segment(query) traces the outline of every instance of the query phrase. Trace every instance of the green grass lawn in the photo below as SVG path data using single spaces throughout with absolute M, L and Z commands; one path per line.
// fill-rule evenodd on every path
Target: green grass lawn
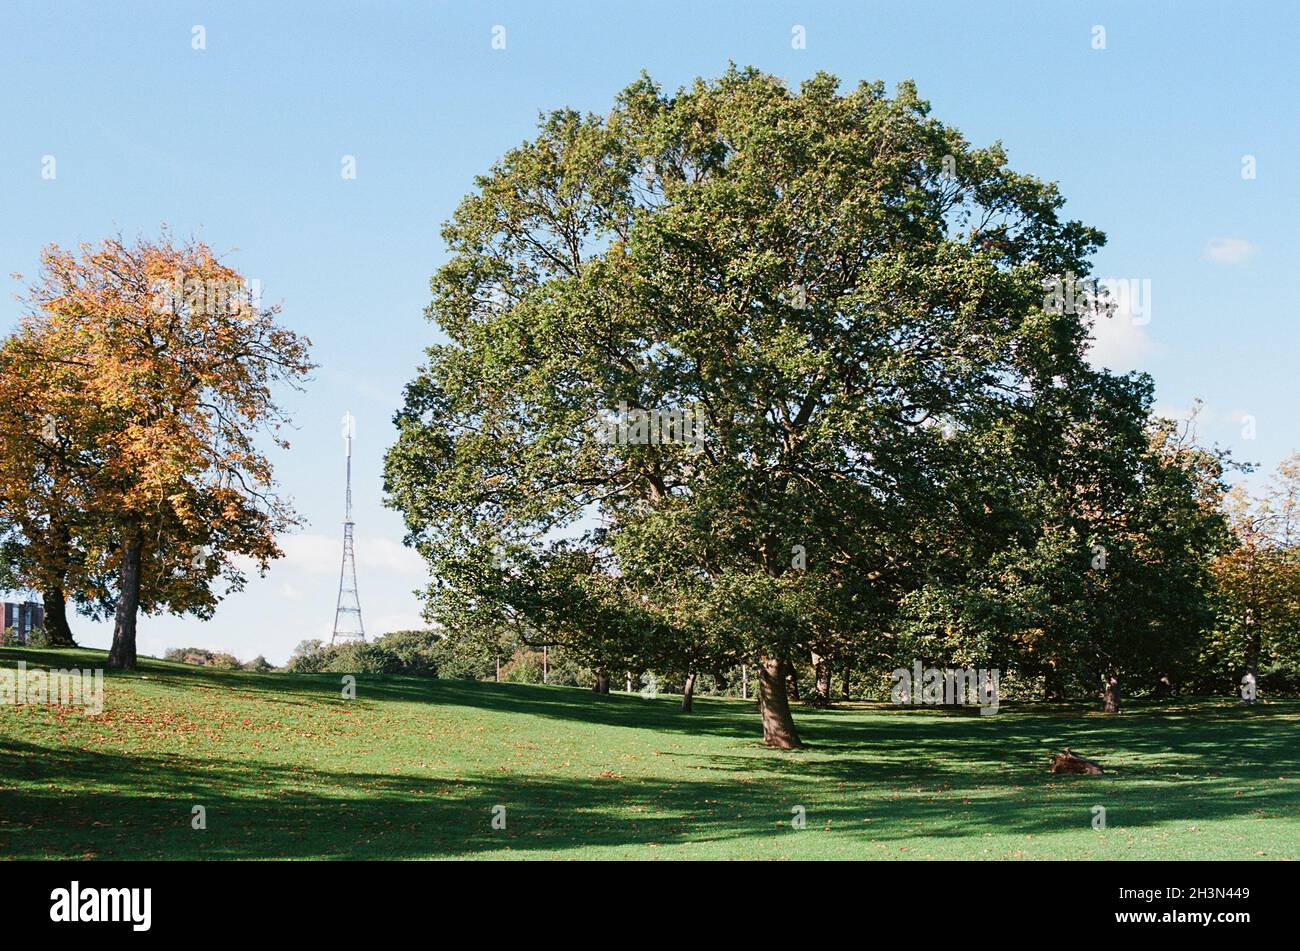
M 94 719 L 73 708 L 0 705 L 0 858 L 148 858 L 1021 859 L 1297 859 L 1300 851 L 1300 702 L 1276 702 L 1249 708 L 1226 700 L 1173 703 L 1107 716 L 1076 706 L 1004 706 L 997 716 L 863 704 L 827 712 L 795 709 L 808 750 L 786 754 L 762 748 L 752 704 L 699 699 L 695 714 L 679 714 L 676 697 L 602 696 L 569 688 L 361 676 L 356 700 L 341 699 L 339 676 L 221 672 L 144 659 L 139 672 L 107 676 L 104 713 Z M 2 649 L 0 666 L 103 666 L 102 652 Z M 1052 776 L 1045 771 L 1049 756 L 1064 745 L 1106 764 L 1103 777 Z M 206 807 L 207 830 L 191 829 L 192 806 Z M 1092 829 L 1093 805 L 1106 806 L 1107 828 Z M 505 806 L 506 829 L 490 826 L 496 805 Z M 804 830 L 791 828 L 796 805 L 807 811 Z

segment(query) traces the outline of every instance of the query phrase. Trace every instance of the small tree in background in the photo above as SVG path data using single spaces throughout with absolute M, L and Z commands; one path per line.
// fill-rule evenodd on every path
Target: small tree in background
M 1283 461 L 1262 492 L 1253 497 L 1244 487 L 1236 487 L 1224 505 L 1235 543 L 1214 563 L 1214 575 L 1220 598 L 1220 608 L 1217 651 L 1243 674 L 1243 698 L 1253 703 L 1262 664 L 1280 660 L 1294 661 L 1300 654 L 1300 454 L 1293 454 Z

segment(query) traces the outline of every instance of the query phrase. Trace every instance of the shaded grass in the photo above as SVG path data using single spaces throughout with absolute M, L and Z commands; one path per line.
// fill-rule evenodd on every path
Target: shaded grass
M 342 699 L 339 675 L 295 675 L 218 671 L 145 659 L 136 673 L 109 673 L 103 715 L 47 706 L 0 706 L 0 856 L 23 858 L 800 858 L 1199 858 L 1300 858 L 1300 702 L 1246 705 L 1207 700 L 1142 707 L 1110 717 L 1072 705 L 1008 705 L 998 714 L 865 704 L 829 711 L 795 711 L 808 750 L 784 754 L 762 748 L 751 703 L 703 699 L 685 716 L 671 697 L 601 696 L 570 688 L 359 676 L 355 701 Z M 0 666 L 103 666 L 103 652 L 0 649 Z M 1103 777 L 1051 776 L 1046 761 L 1064 745 L 1106 764 Z M 190 827 L 194 805 L 206 808 L 207 830 Z M 1107 829 L 1091 828 L 1094 805 L 1106 806 Z M 505 806 L 506 829 L 490 826 L 495 806 Z M 792 809 L 806 813 L 806 829 L 792 829 Z

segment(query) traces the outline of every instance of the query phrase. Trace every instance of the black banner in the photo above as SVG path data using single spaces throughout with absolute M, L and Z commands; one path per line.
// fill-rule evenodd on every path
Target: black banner
M 402 919 L 432 924 L 478 918 L 495 933 L 559 928 L 584 926 L 596 908 L 601 922 L 628 921 L 629 915 L 659 921 L 682 912 L 739 915 L 741 920 L 797 932 L 810 924 L 806 914 L 812 905 L 873 937 L 943 935 L 943 942 L 979 935 L 989 928 L 1006 937 L 1029 927 L 1083 936 L 1099 929 L 1185 935 L 1193 931 L 1228 939 L 1260 924 L 1278 927 L 1286 918 L 1280 906 L 1294 888 L 1294 871 L 1284 863 L 969 863 L 937 862 L 858 865 L 847 863 L 601 863 L 531 863 L 462 862 L 146 863 L 0 863 L 9 937 L 30 932 L 111 933 L 129 940 L 149 936 L 209 938 L 282 932 L 295 937 L 370 936 Z

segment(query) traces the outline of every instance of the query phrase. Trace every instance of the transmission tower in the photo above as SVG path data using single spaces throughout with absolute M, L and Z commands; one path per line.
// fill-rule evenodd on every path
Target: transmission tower
M 342 563 L 336 613 L 331 644 L 365 641 L 365 636 L 357 588 L 353 530 L 351 480 L 352 441 L 355 435 L 355 420 L 349 411 L 342 419 L 342 433 L 346 450 L 346 497 Z

